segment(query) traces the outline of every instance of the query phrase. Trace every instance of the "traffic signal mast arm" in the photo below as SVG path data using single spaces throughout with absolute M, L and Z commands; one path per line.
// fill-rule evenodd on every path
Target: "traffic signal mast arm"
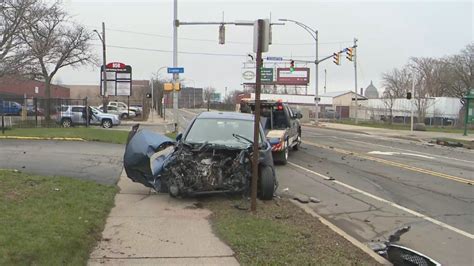
M 300 63 L 314 63 L 318 64 L 333 57 L 335 55 L 333 54 L 330 55 L 321 59 L 317 61 L 313 60 L 304 60 L 292 59 L 282 58 L 281 62 L 282 61 L 286 61 L 290 62 L 292 61 Z M 337 52 L 336 53 L 340 54 L 346 52 L 347 47 Z M 352 48 L 356 48 L 357 46 L 356 44 L 355 46 L 349 47 Z

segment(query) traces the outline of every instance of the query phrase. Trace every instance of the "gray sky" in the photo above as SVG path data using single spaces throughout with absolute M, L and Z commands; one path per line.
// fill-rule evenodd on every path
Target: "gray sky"
M 448 1 L 444 2 L 426 1 L 283 1 L 279 0 L 231 1 L 178 1 L 178 16 L 181 21 L 221 21 L 223 11 L 226 21 L 249 20 L 272 17 L 272 21 L 282 18 L 297 20 L 319 30 L 320 58 L 340 49 L 351 45 L 354 37 L 358 38 L 358 88 L 367 87 L 372 79 L 377 88 L 381 89 L 381 73 L 403 65 L 413 56 L 439 57 L 456 53 L 473 40 L 473 6 L 471 2 Z M 87 1 L 63 0 L 65 8 L 77 21 L 100 31 L 102 20 L 106 23 L 108 45 L 168 51 L 172 50 L 172 27 L 173 11 L 172 0 L 162 1 Z M 184 79 L 188 80 L 188 85 L 202 87 L 213 86 L 223 93 L 225 86 L 229 91 L 241 88 L 241 67 L 247 53 L 252 52 L 253 27 L 226 26 L 226 45 L 218 45 L 218 26 L 181 26 L 179 32 L 179 50 L 187 52 L 229 54 L 243 56 L 215 56 L 192 54 L 178 54 L 179 65 L 185 67 Z M 264 56 L 280 56 L 314 60 L 314 40 L 303 29 L 288 22 L 285 26 L 273 26 L 273 44 Z M 149 79 L 158 68 L 172 65 L 172 53 L 165 52 L 112 48 L 107 49 L 107 62 L 119 61 L 133 66 L 133 79 Z M 322 93 L 324 82 L 324 69 L 327 69 L 327 91 L 336 91 L 354 89 L 354 77 L 353 64 L 341 57 L 342 65 L 336 66 L 330 59 L 320 64 L 320 93 Z M 57 74 L 62 84 L 99 84 L 99 68 L 86 67 L 78 69 L 64 69 Z M 311 80 L 309 92 L 314 93 L 314 63 L 311 67 Z M 96 40 L 95 47 L 98 57 L 101 53 L 100 40 Z M 149 34 L 137 34 L 122 32 L 116 30 L 130 31 Z M 167 78 L 166 70 L 161 70 L 160 75 Z

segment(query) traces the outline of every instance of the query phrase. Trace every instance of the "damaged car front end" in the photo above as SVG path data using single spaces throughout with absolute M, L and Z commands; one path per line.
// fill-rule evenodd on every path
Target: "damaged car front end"
M 138 126 L 134 127 L 130 133 L 124 157 L 124 166 L 128 177 L 135 182 L 139 182 L 160 192 L 168 192 L 172 196 L 189 197 L 203 194 L 226 193 L 242 193 L 248 196 L 250 187 L 251 173 L 252 141 L 250 140 L 253 133 L 253 116 L 248 114 L 207 112 L 199 115 L 192 121 L 185 132 L 177 136 L 177 141 L 173 141 L 165 136 L 146 130 L 138 130 Z M 271 154 L 271 146 L 263 137 L 263 130 L 261 129 L 259 160 L 258 194 L 260 199 L 265 200 L 272 199 L 277 186 L 277 182 Z

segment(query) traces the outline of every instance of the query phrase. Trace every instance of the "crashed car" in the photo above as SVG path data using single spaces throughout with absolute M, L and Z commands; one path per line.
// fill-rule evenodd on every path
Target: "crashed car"
M 203 194 L 226 193 L 240 193 L 249 194 L 251 179 L 251 159 L 252 155 L 254 116 L 249 114 L 225 112 L 203 112 L 193 119 L 184 133 L 178 135 L 175 141 L 165 136 L 146 130 L 138 130 L 138 125 L 134 126 L 129 135 L 124 157 L 124 167 L 128 177 L 135 182 L 138 182 L 159 192 L 166 192 L 175 197 L 185 197 Z M 270 144 L 265 139 L 263 130 L 260 126 L 259 155 L 258 197 L 263 200 L 269 200 L 273 198 L 277 185 Z

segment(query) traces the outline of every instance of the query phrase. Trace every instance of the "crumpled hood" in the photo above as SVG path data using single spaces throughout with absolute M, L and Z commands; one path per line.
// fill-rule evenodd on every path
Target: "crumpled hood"
M 136 132 L 131 138 L 125 149 L 124 160 L 124 167 L 128 177 L 135 182 L 138 182 L 148 187 L 154 188 L 156 189 L 160 187 L 159 181 L 156 177 L 160 173 L 167 161 L 171 153 L 160 155 L 154 162 L 152 171 L 150 164 L 150 158 L 156 153 L 166 148 L 175 144 L 173 140 L 167 137 L 142 128 Z

